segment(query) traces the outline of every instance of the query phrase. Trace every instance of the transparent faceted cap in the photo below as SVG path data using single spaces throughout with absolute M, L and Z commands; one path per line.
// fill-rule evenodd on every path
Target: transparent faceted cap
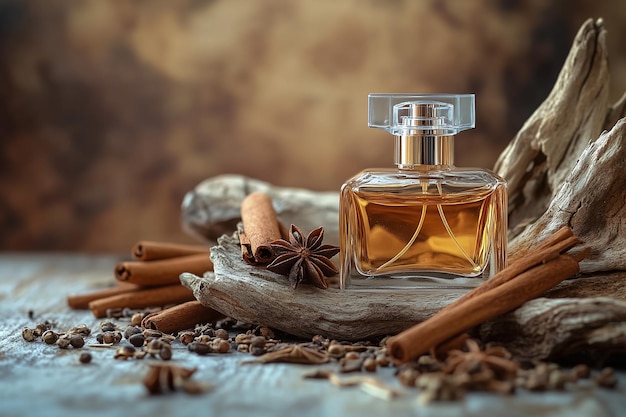
M 382 129 L 399 136 L 424 134 L 429 135 L 453 135 L 461 131 L 475 127 L 475 94 L 369 94 L 369 113 L 368 126 Z

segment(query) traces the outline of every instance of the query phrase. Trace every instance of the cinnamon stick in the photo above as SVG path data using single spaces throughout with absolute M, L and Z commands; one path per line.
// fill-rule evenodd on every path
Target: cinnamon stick
M 96 318 L 100 318 L 105 317 L 107 309 L 122 308 L 138 309 L 150 307 L 160 307 L 172 304 L 178 304 L 194 300 L 193 292 L 179 284 L 147 289 L 143 289 L 128 293 L 120 294 L 95 300 L 89 303 L 89 308 Z
M 116 279 L 123 282 L 127 282 L 143 286 L 159 286 L 176 284 L 180 284 L 179 277 L 181 273 L 186 272 L 201 275 L 208 271 L 213 270 L 213 265 L 208 252 L 199 254 L 183 256 L 172 258 L 144 262 L 138 261 L 122 262 L 116 265 L 115 270 Z
M 67 303 L 70 308 L 75 309 L 87 309 L 91 301 L 112 296 L 136 291 L 140 289 L 140 287 L 134 284 L 123 282 L 118 282 L 116 286 L 82 294 L 69 295 L 67 298 Z
M 131 250 L 131 255 L 135 260 L 142 261 L 150 261 L 177 257 L 205 253 L 209 253 L 210 249 L 208 247 L 200 245 L 191 245 L 174 243 L 150 241 L 144 240 L 136 243 Z
M 142 321 L 142 327 L 158 330 L 164 333 L 172 333 L 187 329 L 193 328 L 196 324 L 213 322 L 225 316 L 214 310 L 203 305 L 198 301 L 190 301 L 147 316 Z
M 249 241 L 250 249 L 253 259 L 244 255 L 244 260 L 249 263 L 258 263 L 263 264 L 271 262 L 274 257 L 274 252 L 271 247 L 270 243 L 281 238 L 281 234 L 277 217 L 270 198 L 267 194 L 260 192 L 255 192 L 245 197 L 241 205 L 241 217 L 245 236 Z
M 518 307 L 523 303 L 539 296 L 565 279 L 579 272 L 579 262 L 568 255 L 560 255 L 546 263 L 537 265 L 522 273 L 514 279 L 508 281 L 483 293 L 470 298 L 452 308 L 443 309 L 429 319 L 410 328 L 391 338 L 388 343 L 391 357 L 397 362 L 403 363 L 424 353 L 433 347 L 477 325 L 506 313 Z
M 548 261 L 554 258 L 572 248 L 580 242 L 571 229 L 567 226 L 560 229 L 543 241 L 534 249 L 524 257 L 517 260 L 479 286 L 473 289 L 442 309 L 444 311 L 455 307 L 468 300 L 515 278 L 525 271 L 535 266 Z

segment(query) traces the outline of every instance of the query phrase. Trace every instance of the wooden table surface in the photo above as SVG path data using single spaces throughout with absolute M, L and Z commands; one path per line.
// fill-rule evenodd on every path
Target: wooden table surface
M 241 365 L 242 359 L 249 358 L 248 354 L 234 353 L 201 357 L 190 353 L 180 344 L 174 346 L 173 364 L 197 369 L 194 380 L 212 384 L 215 388 L 210 392 L 196 396 L 179 393 L 163 396 L 148 396 L 141 382 L 150 360 L 113 360 L 114 349 L 89 347 L 61 350 L 40 341 L 29 343 L 22 339 L 21 329 L 45 320 L 55 321 L 60 332 L 81 323 L 87 324 L 95 335 L 100 321 L 86 311 L 73 311 L 66 307 L 65 295 L 106 287 L 113 282 L 113 266 L 121 257 L 65 254 L 34 254 L 2 253 L 0 257 L 0 416 L 114 416 L 151 417 L 167 415 L 186 416 L 216 415 L 225 416 L 378 416 L 382 415 L 455 416 L 593 416 L 597 417 L 626 415 L 626 373 L 619 371 L 619 387 L 615 390 L 599 389 L 583 384 L 563 392 L 532 393 L 521 390 L 514 396 L 480 393 L 470 393 L 460 402 L 420 405 L 417 400 L 419 390 L 401 387 L 394 376 L 392 368 L 379 369 L 376 376 L 392 387 L 402 391 L 402 397 L 388 401 L 373 397 L 357 388 L 336 388 L 326 381 L 304 380 L 302 376 L 321 367 L 282 364 L 262 365 Z M 85 365 L 78 363 L 78 355 L 84 351 L 92 352 L 92 363 Z M 93 335 L 87 339 L 87 343 L 96 343 Z M 322 367 L 333 369 L 337 364 L 329 364 Z

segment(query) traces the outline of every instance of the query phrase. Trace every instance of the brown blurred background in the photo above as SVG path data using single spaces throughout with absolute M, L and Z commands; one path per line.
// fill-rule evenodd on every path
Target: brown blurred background
M 549 92 L 580 25 L 588 17 L 603 17 L 609 32 L 613 100 L 626 89 L 626 8 L 621 1 L 552 1 L 274 0 L 180 0 L 126 1 L 0 0 L 0 250 L 29 250 L 127 251 L 137 239 L 192 241 L 181 232 L 179 206 L 184 194 L 205 178 L 224 173 L 245 174 L 280 185 L 306 187 L 318 190 L 338 190 L 343 181 L 365 168 L 392 165 L 392 142 L 384 132 L 367 129 L 367 93 L 372 92 L 473 92 L 477 94 L 477 128 L 457 140 L 457 165 L 491 167 L 500 151 Z

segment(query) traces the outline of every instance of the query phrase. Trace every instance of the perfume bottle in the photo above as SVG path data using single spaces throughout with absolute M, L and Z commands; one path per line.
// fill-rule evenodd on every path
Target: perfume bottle
M 507 238 L 507 197 L 505 181 L 488 170 L 475 168 L 458 168 L 454 166 L 453 144 L 455 134 L 475 126 L 474 95 L 412 95 L 370 94 L 369 99 L 369 126 L 383 129 L 395 136 L 395 169 L 365 170 L 342 185 L 340 200 L 340 288 L 468 288 L 476 286 L 505 267 Z

